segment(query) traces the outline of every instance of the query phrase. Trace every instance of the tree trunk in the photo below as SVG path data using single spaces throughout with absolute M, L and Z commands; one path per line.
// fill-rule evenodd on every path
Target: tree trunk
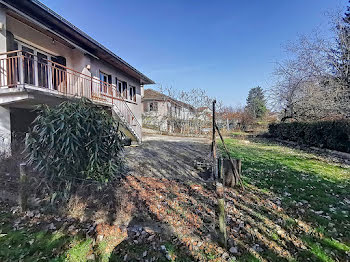
M 224 185 L 228 187 L 233 187 L 238 184 L 241 179 L 241 160 L 239 159 L 232 159 L 232 163 L 230 160 L 231 159 L 224 159 L 223 162 L 223 173 Z

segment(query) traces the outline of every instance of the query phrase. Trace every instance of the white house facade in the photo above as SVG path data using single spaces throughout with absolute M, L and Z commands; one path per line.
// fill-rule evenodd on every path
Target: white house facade
M 28 124 L 35 117 L 31 112 L 35 105 L 41 104 L 56 105 L 65 100 L 86 97 L 110 110 L 115 118 L 122 123 L 124 133 L 135 141 L 140 142 L 142 138 L 141 128 L 142 114 L 141 94 L 143 93 L 143 86 L 154 82 L 136 69 L 60 16 L 36 0 L 0 0 L 0 148 L 9 148 L 13 133 L 26 131 Z
M 181 132 L 184 127 L 194 118 L 195 109 L 190 105 L 174 99 L 152 89 L 146 89 L 142 100 L 143 106 L 143 124 L 146 126 L 155 128 L 160 131 L 171 132 Z

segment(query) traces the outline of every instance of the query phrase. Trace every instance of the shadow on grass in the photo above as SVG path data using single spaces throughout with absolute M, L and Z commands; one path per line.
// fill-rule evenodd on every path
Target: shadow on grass
M 314 210 L 324 212 L 319 215 L 313 214 L 312 220 L 320 218 L 320 222 L 330 222 L 326 217 L 330 217 L 333 223 L 337 223 L 339 227 L 350 225 L 343 224 L 350 210 L 344 201 L 346 201 L 347 194 L 350 190 L 350 169 L 334 166 L 320 161 L 316 162 L 308 160 L 309 155 L 293 156 L 293 151 L 287 154 L 283 160 L 283 153 L 274 151 L 274 146 L 268 149 L 264 148 L 267 146 L 253 148 L 253 146 L 246 147 L 236 143 L 230 145 L 232 157 L 243 158 L 243 166 L 244 174 L 249 181 L 261 189 L 278 194 L 283 198 L 285 204 L 293 205 L 297 204 L 306 211 Z M 348 238 L 345 242 L 349 242 Z
M 181 145 L 174 142 L 167 142 L 166 150 L 158 150 L 164 141 L 152 141 L 153 146 L 142 154 L 134 152 L 133 157 L 143 157 L 135 167 L 140 172 L 157 174 L 156 178 L 141 176 L 127 176 L 117 185 L 103 191 L 83 190 L 77 193 L 78 202 L 71 205 L 78 210 L 76 216 L 101 224 L 110 231 L 114 231 L 116 235 L 107 235 L 92 248 L 92 239 L 76 240 L 78 244 L 66 251 L 62 251 L 72 242 L 63 236 L 54 241 L 58 256 L 64 252 L 77 256 L 81 253 L 88 254 L 93 251 L 100 261 L 123 261 L 128 252 L 129 261 L 156 258 L 160 261 L 166 261 L 165 252 L 159 249 L 162 244 L 175 261 L 227 261 L 234 256 L 240 261 L 345 261 L 349 258 L 346 231 L 348 223 L 343 215 L 331 214 L 325 208 L 322 214 L 317 214 L 311 210 L 321 210 L 330 204 L 343 211 L 343 207 L 340 202 L 349 188 L 343 174 L 340 179 L 329 179 L 331 168 L 301 155 L 293 155 L 293 152 L 283 152 L 279 147 L 265 145 L 257 147 L 228 143 L 232 156 L 242 158 L 243 173 L 254 185 L 248 183 L 246 191 L 231 189 L 226 190 L 227 229 L 229 237 L 229 249 L 218 246 L 217 235 L 216 194 L 212 184 L 202 182 L 193 167 L 193 160 L 204 153 L 190 145 L 184 150 Z M 159 224 L 161 229 L 151 240 L 147 234 L 139 243 L 140 237 L 136 237 L 131 229 L 144 223 L 148 225 Z M 45 253 L 50 239 L 48 235 L 48 241 L 32 250 L 31 257 L 35 256 L 37 251 Z M 7 246 L 15 244 L 19 246 L 23 242 L 8 239 L 0 237 L 0 244 Z M 127 231 L 116 231 L 123 224 Z M 31 237 L 21 236 L 28 244 Z M 180 153 L 179 158 L 173 161 L 175 155 Z M 327 230 L 320 231 L 320 224 Z M 330 228 L 335 228 L 337 232 L 330 232 Z M 19 254 L 13 254 L 12 258 L 18 258 Z M 228 251 L 232 247 L 237 247 L 237 250 Z M 333 227 L 329 226 L 329 222 L 335 223 Z M 68 213 L 72 217 L 73 208 Z M 154 155 L 154 159 L 146 159 Z M 336 171 L 344 172 L 343 168 Z
M 278 220 L 285 221 L 282 225 L 272 224 L 272 228 L 263 230 L 267 232 L 275 228 L 284 227 L 289 231 L 293 229 L 293 224 L 302 233 L 292 232 L 298 240 L 306 239 L 311 251 L 298 252 L 307 256 L 311 252 L 321 261 L 330 261 L 336 259 L 346 260 L 350 258 L 345 254 L 349 249 L 349 235 L 346 233 L 350 227 L 348 218 L 349 208 L 344 202 L 350 189 L 350 169 L 344 168 L 315 160 L 313 155 L 299 153 L 290 149 L 286 152 L 284 148 L 267 144 L 252 144 L 234 141 L 228 142 L 232 157 L 242 158 L 243 175 L 256 186 L 252 194 L 237 204 L 241 210 L 250 214 L 257 221 L 264 223 Z M 265 203 L 272 196 L 275 198 L 275 202 Z M 281 212 L 273 208 L 277 203 Z M 235 194 L 239 198 L 243 194 Z

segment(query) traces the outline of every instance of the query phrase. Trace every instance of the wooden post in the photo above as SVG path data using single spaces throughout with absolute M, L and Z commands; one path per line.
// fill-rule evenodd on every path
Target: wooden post
M 216 140 L 215 142 L 216 136 L 216 131 L 215 114 L 215 108 L 216 100 L 213 101 L 212 110 L 212 123 L 213 127 L 212 134 L 212 144 L 213 162 L 213 173 L 212 173 L 214 181 L 217 177 L 217 164 L 216 147 Z
M 238 162 L 234 162 L 231 157 L 225 143 L 220 131 L 217 125 L 215 123 L 215 128 L 217 129 L 218 133 L 223 145 L 225 151 L 232 166 L 235 179 L 236 180 L 238 180 L 235 183 L 238 181 L 243 189 L 244 189 L 244 186 L 241 177 L 241 170 L 236 169 L 238 168 L 237 167 Z M 241 160 L 237 160 L 239 161 L 239 168 L 241 169 Z
M 27 180 L 26 169 L 26 165 L 25 163 L 21 163 L 19 169 L 20 167 L 20 176 L 19 195 L 19 203 L 21 211 L 22 212 L 24 212 L 27 208 L 28 195 L 27 188 Z
M 218 160 L 218 179 L 222 184 L 224 180 L 224 164 L 223 160 L 224 161 L 222 157 L 219 157 Z
M 225 210 L 224 191 L 224 185 L 221 183 L 217 182 L 216 185 L 217 194 L 218 198 L 218 206 L 219 226 L 219 241 L 221 245 L 225 248 L 227 248 L 227 238 L 226 223 Z

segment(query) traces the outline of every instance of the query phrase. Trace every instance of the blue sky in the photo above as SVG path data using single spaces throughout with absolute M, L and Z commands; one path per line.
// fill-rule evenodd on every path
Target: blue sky
M 271 85 L 274 62 L 279 61 L 285 57 L 282 46 L 289 41 L 296 40 L 298 35 L 307 34 L 317 27 L 326 28 L 328 24 L 327 12 L 346 7 L 348 0 L 234 0 L 211 1 L 207 0 L 106 0 L 102 1 L 90 0 L 43 0 L 42 2 L 111 50 L 159 84 L 182 90 L 188 90 L 192 88 L 202 88 L 207 90 L 208 94 L 221 100 L 227 105 L 244 104 L 250 88 L 260 85 L 265 89 Z

